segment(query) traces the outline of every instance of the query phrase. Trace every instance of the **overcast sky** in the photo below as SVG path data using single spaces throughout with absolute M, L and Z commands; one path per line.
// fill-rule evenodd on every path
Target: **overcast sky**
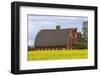
M 61 26 L 61 29 L 66 28 L 77 28 L 77 31 L 80 31 L 81 33 L 82 29 L 82 25 L 83 21 L 85 21 L 89 19 L 86 17 L 82 17 L 68 16 L 50 16 L 36 15 L 28 15 L 28 45 L 34 46 L 34 44 L 35 38 L 38 32 L 42 29 L 56 29 L 56 26 L 59 25 Z

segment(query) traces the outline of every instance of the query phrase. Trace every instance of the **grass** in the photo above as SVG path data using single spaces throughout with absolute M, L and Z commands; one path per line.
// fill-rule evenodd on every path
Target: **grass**
M 88 57 L 88 50 L 86 49 L 82 49 L 84 50 L 45 50 L 41 51 L 43 50 L 39 51 L 41 50 L 32 51 L 28 51 L 28 61 L 37 60 L 55 60 L 68 59 L 87 59 Z

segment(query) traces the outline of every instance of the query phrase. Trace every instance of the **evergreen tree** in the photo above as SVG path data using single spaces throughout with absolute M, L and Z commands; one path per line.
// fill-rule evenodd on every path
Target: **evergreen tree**
M 88 21 L 83 21 L 82 28 L 82 32 L 78 32 L 78 35 L 80 40 L 80 44 L 75 44 L 73 47 L 73 49 L 87 49 L 88 47 Z
M 88 41 L 88 21 L 83 21 L 82 27 L 83 25 L 82 32 L 84 40 Z

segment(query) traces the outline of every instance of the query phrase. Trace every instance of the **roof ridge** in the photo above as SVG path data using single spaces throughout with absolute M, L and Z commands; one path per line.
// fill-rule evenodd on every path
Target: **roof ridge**
M 71 30 L 76 29 L 78 28 L 66 28 L 68 29 L 63 28 L 58 30 Z M 40 31 L 44 30 L 42 31 L 46 30 L 44 31 L 49 30 L 56 30 L 58 29 L 43 29 Z

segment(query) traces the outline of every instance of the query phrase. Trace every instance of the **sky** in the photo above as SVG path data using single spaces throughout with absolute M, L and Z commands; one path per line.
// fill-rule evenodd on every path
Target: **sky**
M 82 17 L 78 16 L 55 16 L 51 15 L 53 16 L 47 15 L 29 15 L 27 16 L 28 18 L 28 26 L 27 24 L 28 28 L 28 36 L 27 34 L 28 38 L 28 45 L 33 46 L 34 46 L 34 42 L 37 34 L 41 29 L 56 29 L 56 26 L 59 25 L 60 25 L 61 29 L 66 28 L 77 28 L 77 31 L 80 32 L 82 31 L 82 25 L 83 21 L 85 21 L 89 19 L 86 17 L 80 16 Z

